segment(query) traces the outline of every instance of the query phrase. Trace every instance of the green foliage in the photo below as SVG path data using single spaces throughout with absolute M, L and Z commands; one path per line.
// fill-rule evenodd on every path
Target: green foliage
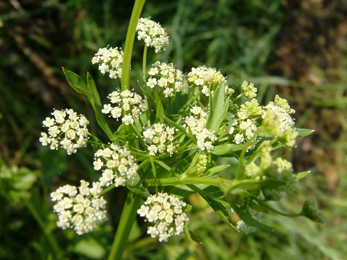
M 259 99 L 268 101 L 273 95 L 274 89 L 268 85 L 275 84 L 280 86 L 289 85 L 290 81 L 280 77 L 266 76 L 265 68 L 274 57 L 275 47 L 282 32 L 283 23 L 286 19 L 285 8 L 280 1 L 252 1 L 245 3 L 239 3 L 232 1 L 211 2 L 191 1 L 188 6 L 186 1 L 178 1 L 169 5 L 148 2 L 146 13 L 163 22 L 171 31 L 174 41 L 163 58 L 170 56 L 179 65 L 184 63 L 188 66 L 204 63 L 220 68 L 227 73 L 229 82 L 237 83 L 248 75 L 256 77 L 253 82 L 261 84 Z M 284 219 L 278 216 L 270 216 L 264 221 L 282 234 L 268 234 L 261 231 L 247 236 L 230 231 L 229 227 L 206 207 L 198 203 L 191 217 L 191 229 L 202 242 L 204 247 L 188 243 L 183 239 L 177 239 L 166 244 L 158 244 L 148 238 L 140 237 L 130 244 L 126 258 L 131 259 L 177 259 L 190 257 L 194 259 L 256 259 L 264 258 L 295 259 L 342 259 L 347 252 L 347 248 L 343 242 L 346 227 L 342 220 L 346 218 L 344 188 L 346 184 L 341 171 L 333 172 L 341 178 L 335 188 L 328 188 L 325 179 L 317 177 L 317 168 L 313 167 L 314 178 L 307 176 L 307 180 L 299 185 L 300 194 L 315 194 L 324 206 L 329 225 L 319 226 L 302 219 Z M 25 170 L 27 176 L 35 176 L 35 183 L 45 195 L 37 197 L 33 207 L 42 210 L 40 214 L 49 231 L 55 235 L 66 258 L 81 259 L 92 259 L 97 252 L 109 250 L 111 226 L 107 225 L 91 236 L 78 237 L 71 233 L 55 229 L 55 221 L 48 198 L 47 192 L 52 190 L 47 185 L 56 186 L 59 175 L 59 184 L 77 182 L 81 176 L 96 180 L 97 175 L 90 166 L 82 161 L 90 161 L 92 156 L 88 151 L 68 159 L 63 153 L 58 156 L 47 150 L 40 150 L 42 161 L 37 159 L 36 143 L 41 121 L 52 107 L 70 106 L 82 111 L 88 107 L 70 92 L 63 92 L 65 96 L 56 91 L 55 103 L 43 105 L 39 92 L 33 96 L 19 76 L 4 68 L 12 61 L 13 71 L 19 71 L 25 67 L 24 74 L 37 70 L 36 65 L 29 64 L 32 68 L 27 69 L 24 57 L 19 64 L 12 59 L 3 59 L 0 77 L 2 81 L 0 88 L 2 99 L 0 106 L 2 125 L 0 141 L 3 159 L 14 165 L 28 165 L 30 173 Z M 49 38 L 34 35 L 29 39 L 35 39 L 35 46 L 59 62 L 53 66 L 58 76 L 61 63 L 78 72 L 90 70 L 89 60 L 92 54 L 98 47 L 120 42 L 125 33 L 127 24 L 118 21 L 126 21 L 131 7 L 125 4 L 117 13 L 112 7 L 112 1 L 103 1 L 98 5 L 87 2 L 82 5 L 80 1 L 70 1 L 66 3 L 52 3 L 59 7 L 54 10 L 50 2 L 31 11 L 23 10 L 23 17 L 37 17 L 39 13 L 50 16 L 51 12 L 58 12 L 69 25 L 74 35 L 64 42 L 63 48 L 70 51 L 62 53 L 55 44 L 51 44 Z M 0 243 L 0 257 L 5 259 L 30 258 L 54 259 L 49 246 L 31 214 L 22 203 L 14 205 L 8 204 L 9 192 L 5 197 L 1 196 L 1 205 L 6 205 L 1 215 L 1 237 L 6 239 L 6 243 Z M 314 99 L 291 97 L 304 105 L 313 102 L 320 107 L 329 106 L 344 106 L 344 100 L 321 97 L 316 92 L 321 86 L 300 85 L 299 88 L 313 89 Z M 227 155 L 244 149 L 231 144 L 224 144 L 214 150 L 215 155 Z M 287 199 L 277 206 L 284 208 L 299 208 L 304 199 L 298 192 L 294 199 Z M 98 76 L 99 89 L 101 96 L 114 86 L 109 80 Z M 81 244 L 89 249 L 95 247 L 94 237 L 103 250 L 98 246 L 89 254 L 80 255 L 81 250 L 74 251 L 76 245 Z M 20 200 L 35 192 L 29 189 L 33 179 L 24 182 L 26 196 L 16 195 Z M 11 17 L 6 14 L 0 18 L 7 28 L 11 28 Z M 327 91 L 334 91 L 336 85 L 331 84 L 323 86 Z M 328 146 L 341 147 L 344 143 L 343 139 Z M 18 246 L 19 239 L 27 242 L 27 247 Z M 345 83 L 340 83 L 338 92 L 343 92 Z M 15 55 L 22 55 L 21 48 L 17 46 Z M 51 20 L 47 22 L 54 28 L 58 24 Z M 12 40 L 5 35 L 4 40 L 12 45 Z M 122 192 L 118 192 L 116 198 L 122 198 Z M 308 109 L 306 114 L 315 113 L 312 109 Z M 307 175 L 301 172 L 296 179 Z M 235 216 L 231 215 L 227 219 L 233 221 Z M 17 188 L 11 192 L 19 195 Z M 50 167 L 58 163 L 60 167 Z M 19 156 L 15 159 L 14 151 Z M 133 63 L 135 74 L 137 68 Z M 115 209 L 122 205 L 114 205 Z M 310 132 L 304 131 L 304 136 Z

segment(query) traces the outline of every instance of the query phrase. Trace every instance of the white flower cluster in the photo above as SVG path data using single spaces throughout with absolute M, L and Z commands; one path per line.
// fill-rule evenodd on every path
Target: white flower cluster
M 92 59 L 92 64 L 99 64 L 98 68 L 102 74 L 108 73 L 110 78 L 114 79 L 119 78 L 121 78 L 122 74 L 123 55 L 123 51 L 119 48 L 118 47 L 112 48 L 113 47 L 108 48 L 106 47 L 104 48 L 100 48 L 93 58 Z
M 153 226 L 148 227 L 147 233 L 153 238 L 158 237 L 160 242 L 167 242 L 169 237 L 174 235 L 178 235 L 183 232 L 185 222 L 189 220 L 188 216 L 183 211 L 184 207 L 186 207 L 186 203 L 182 201 L 173 195 L 169 195 L 166 193 L 159 193 L 154 195 L 149 196 L 145 202 L 140 208 L 137 212 L 141 217 L 145 217 L 147 222 L 153 223 Z
M 160 24 L 153 21 L 148 18 L 140 18 L 137 25 L 138 40 L 144 40 L 146 46 L 150 47 L 154 47 L 156 53 L 160 52 L 169 42 L 169 38 L 165 30 Z
M 89 136 L 89 132 L 87 128 L 88 121 L 84 115 L 79 115 L 71 109 L 67 109 L 63 110 L 55 110 L 52 112 L 53 118 L 47 117 L 43 122 L 43 126 L 48 128 L 48 134 L 44 132 L 41 132 L 41 136 L 39 140 L 43 146 L 49 145 L 52 150 L 56 150 L 61 147 L 67 151 L 67 154 L 71 155 L 72 153 L 76 153 L 77 148 L 86 147 Z
M 218 71 L 214 68 L 211 68 L 203 66 L 200 66 L 196 68 L 192 68 L 191 72 L 188 73 L 188 82 L 193 84 L 196 86 L 202 87 L 202 93 L 207 96 L 209 96 L 211 91 L 215 88 L 221 83 L 225 83 L 225 88 L 227 93 L 232 94 L 233 90 L 228 88 L 227 86 L 227 82 L 226 78 L 222 75 L 220 71 Z
M 239 125 L 239 128 L 240 132 L 236 134 L 234 138 L 234 142 L 237 144 L 239 144 L 243 143 L 245 139 L 250 139 L 255 135 L 253 134 L 257 131 L 257 127 L 254 120 L 248 119 L 247 120 L 241 121 Z
M 175 92 L 180 92 L 183 84 L 183 75 L 181 71 L 176 69 L 173 64 L 169 64 L 162 62 L 156 61 L 158 62 L 154 63 L 148 73 L 150 77 L 148 78 L 147 82 L 147 86 L 151 88 L 158 86 L 164 89 L 163 92 L 165 97 L 173 97 Z
M 235 119 L 233 115 L 227 115 L 228 124 L 225 126 L 229 130 L 229 134 L 233 134 L 237 124 L 238 125 L 236 133 L 234 137 L 234 141 L 236 144 L 240 144 L 252 138 L 258 129 L 257 124 L 257 119 L 262 119 L 262 129 L 274 136 L 281 136 L 285 145 L 288 147 L 292 147 L 295 143 L 295 138 L 297 134 L 294 129 L 295 122 L 290 115 L 295 112 L 288 104 L 287 100 L 283 99 L 278 96 L 276 96 L 274 101 L 265 106 L 260 106 L 255 98 L 242 104 L 237 111 L 237 119 Z M 244 82 L 242 91 L 246 92 L 248 97 L 252 97 L 256 96 L 256 90 L 253 85 L 246 82 Z
M 263 118 L 265 118 L 269 110 L 271 110 L 277 117 L 279 121 L 279 127 L 281 131 L 285 131 L 290 128 L 293 128 L 295 124 L 294 120 L 293 120 L 288 111 L 272 102 L 271 102 L 263 108 L 267 111 L 263 114 Z
M 146 106 L 144 101 L 140 95 L 136 93 L 129 90 L 125 90 L 121 92 L 115 91 L 109 94 L 108 97 L 110 100 L 111 104 L 105 104 L 101 112 L 105 114 L 110 114 L 109 116 L 118 120 L 122 116 L 122 122 L 126 125 L 133 124 L 135 119 L 139 117 L 141 113 L 146 110 Z
M 147 144 L 147 148 L 150 156 L 154 156 L 158 153 L 162 153 L 161 154 L 166 152 L 172 155 L 175 149 L 175 145 L 173 144 L 174 138 L 175 129 L 172 127 L 159 123 L 155 123 L 149 128 L 144 131 L 143 134 L 144 139 Z
M 51 200 L 57 202 L 54 206 L 54 210 L 58 215 L 58 220 L 57 225 L 63 229 L 69 228 L 73 228 L 79 235 L 90 232 L 101 222 L 106 220 L 106 200 L 98 195 L 101 193 L 101 187 L 99 183 L 93 183 L 93 185 L 90 189 L 88 182 L 81 180 L 80 186 L 77 188 L 76 186 L 66 185 L 57 189 L 56 191 L 51 193 Z
M 195 136 L 197 140 L 197 146 L 198 146 L 200 150 L 210 152 L 214 150 L 213 142 L 217 140 L 215 133 L 211 131 L 206 128 L 207 117 L 208 115 L 201 107 L 197 106 L 193 106 L 190 110 L 191 115 L 186 117 L 185 120 L 186 127 L 190 129 L 190 130 Z
M 131 181 L 135 178 L 138 166 L 134 160 L 134 158 L 126 148 L 127 147 L 121 147 L 115 144 L 111 144 L 110 147 L 105 148 L 97 150 L 93 163 L 94 169 L 98 171 L 101 170 L 102 174 L 101 178 L 99 180 L 101 186 L 109 186 L 114 183 L 116 187 L 120 186 L 124 186 L 127 180 Z
M 244 95 L 245 96 L 249 98 L 255 98 L 257 95 L 257 88 L 255 88 L 253 83 L 248 83 L 247 81 L 243 81 L 241 88 L 242 92 Z

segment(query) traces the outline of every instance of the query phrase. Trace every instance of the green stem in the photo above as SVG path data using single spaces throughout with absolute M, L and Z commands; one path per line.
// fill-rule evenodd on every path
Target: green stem
M 264 202 L 258 201 L 259 204 L 265 207 L 271 211 L 283 216 L 290 217 L 297 217 L 303 215 L 300 213 L 284 213 L 277 210 L 271 207 Z
M 150 157 L 151 167 L 152 165 L 152 171 L 155 182 L 155 190 L 157 194 L 158 192 L 158 183 L 157 179 L 156 170 L 153 157 Z
M 26 201 L 25 203 L 28 209 L 39 225 L 43 232 L 46 238 L 52 249 L 53 253 L 55 257 L 53 258 L 58 258 L 58 260 L 60 255 L 60 250 L 59 246 L 57 242 L 51 233 L 48 232 L 46 228 L 46 225 L 33 205 L 30 201 Z
M 164 120 L 178 129 L 184 133 L 189 138 L 195 143 L 196 143 L 196 139 L 192 135 L 187 132 L 185 128 L 175 122 L 167 117 L 167 116 L 164 115 Z
M 115 184 L 113 184 L 111 185 L 103 190 L 104 191 L 100 192 L 99 196 L 101 197 L 102 196 L 110 191 L 115 188 Z
M 143 60 L 143 79 L 146 85 L 147 79 L 147 64 L 146 66 L 147 62 L 147 52 L 148 48 L 146 44 L 144 47 Z
M 259 133 L 259 128 L 254 134 L 252 138 L 246 142 L 244 149 L 242 151 L 240 156 L 238 168 L 237 169 L 236 180 L 241 180 L 243 176 L 243 170 L 242 172 L 243 166 L 243 162 L 245 155 L 246 152 L 249 147 L 253 145 L 253 143 L 256 139 L 256 138 Z
M 130 72 L 132 53 L 133 49 L 133 45 L 136 33 L 136 29 L 139 17 L 140 17 L 145 1 L 146 0 L 136 0 L 135 3 L 132 13 L 127 33 L 125 44 L 123 63 L 122 72 L 122 90 L 129 89 L 130 87 Z
M 173 177 L 169 178 L 153 179 L 148 179 L 144 180 L 144 184 L 145 183 L 149 186 L 154 186 L 158 185 L 163 186 L 183 185 L 196 184 L 205 184 L 219 187 L 223 187 L 225 182 L 232 182 L 231 180 L 227 180 L 218 178 L 198 177 L 186 177 L 182 178 L 178 177 Z
M 129 190 L 122 213 L 121 217 L 115 237 L 112 246 L 111 251 L 108 257 L 108 260 L 118 260 L 122 259 L 122 256 L 126 245 L 134 222 L 136 217 L 136 212 L 140 205 L 142 201 L 141 197 L 130 191 Z

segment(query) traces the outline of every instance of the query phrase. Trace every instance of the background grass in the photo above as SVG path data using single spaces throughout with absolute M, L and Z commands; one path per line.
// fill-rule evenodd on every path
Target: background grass
M 297 126 L 317 130 L 313 136 L 300 140 L 291 159 L 297 171 L 310 169 L 312 174 L 300 182 L 297 192 L 274 206 L 286 210 L 297 211 L 307 196 L 316 196 L 327 220 L 325 225 L 317 225 L 303 218 L 292 219 L 276 216 L 266 217 L 264 221 L 277 230 L 273 235 L 259 231 L 249 235 L 239 234 L 224 225 L 199 196 L 188 198 L 193 207 L 190 224 L 192 229 L 201 241 L 202 245 L 187 241 L 182 235 L 166 244 L 160 244 L 144 235 L 145 228 L 140 219 L 134 227 L 125 259 L 344 259 L 347 252 L 347 209 L 346 189 L 347 139 L 346 93 L 347 79 L 346 50 L 347 20 L 347 4 L 345 0 L 317 1 L 251 0 L 247 1 L 227 0 L 185 0 L 171 1 L 147 0 L 143 15 L 162 23 L 170 35 L 170 45 L 165 53 L 149 55 L 150 62 L 160 60 L 173 62 L 186 73 L 191 67 L 204 64 L 221 70 L 228 78 L 229 83 L 236 86 L 245 79 L 255 83 L 258 88 L 260 102 L 267 103 L 276 93 L 286 97 L 297 111 Z M 118 189 L 109 195 L 109 221 L 91 234 L 76 236 L 73 231 L 56 229 L 49 193 L 64 184 L 76 184 L 80 179 L 95 180 L 99 178 L 92 168 L 92 154 L 85 148 L 70 157 L 61 152 L 52 152 L 38 144 L 42 120 L 54 109 L 70 107 L 92 119 L 94 113 L 84 98 L 76 94 L 68 87 L 61 70 L 63 66 L 84 76 L 89 70 L 96 80 L 103 99 L 115 87 L 113 82 L 99 74 L 90 61 L 97 48 L 107 46 L 119 46 L 123 45 L 133 1 L 83 0 L 56 1 L 11 0 L 0 2 L 0 206 L 0 259 L 103 259 L 109 251 L 125 195 L 125 189 Z M 140 73 L 142 45 L 136 42 L 133 66 L 134 75 Z M 102 135 L 95 123 L 91 120 L 92 131 Z

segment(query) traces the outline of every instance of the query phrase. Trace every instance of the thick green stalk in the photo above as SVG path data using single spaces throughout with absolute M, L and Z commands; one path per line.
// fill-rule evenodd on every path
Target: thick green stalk
M 122 70 L 122 90 L 129 89 L 130 87 L 130 72 L 132 53 L 133 49 L 133 45 L 136 33 L 136 29 L 138 21 L 139 18 L 145 2 L 145 0 L 136 0 L 135 3 L 132 13 L 128 29 L 125 43 L 124 54 Z
M 121 217 L 113 243 L 108 259 L 109 260 L 118 260 L 122 259 L 122 256 L 126 245 L 134 222 L 136 217 L 136 213 L 142 201 L 141 197 L 130 191 L 129 190 L 122 213 Z

